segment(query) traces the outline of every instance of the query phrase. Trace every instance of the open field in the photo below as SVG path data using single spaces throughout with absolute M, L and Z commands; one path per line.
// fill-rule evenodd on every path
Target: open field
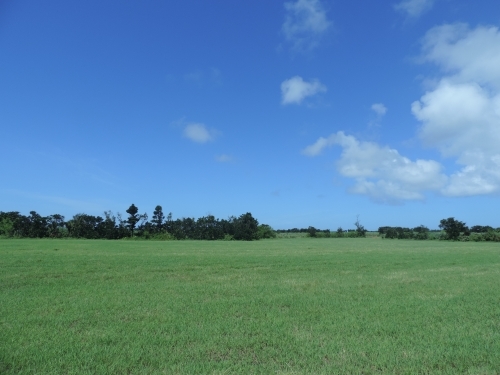
M 318 239 L 297 238 L 251 242 L 35 240 L 0 240 L 0 374 L 399 374 L 500 374 L 500 244 L 484 242 L 476 243 L 366 239 Z

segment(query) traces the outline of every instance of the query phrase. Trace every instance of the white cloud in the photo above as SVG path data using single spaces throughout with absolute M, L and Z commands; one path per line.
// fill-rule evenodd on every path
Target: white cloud
M 306 97 L 314 95 L 321 92 L 326 92 L 327 90 L 326 86 L 322 84 L 317 80 L 313 80 L 309 82 L 304 81 L 301 76 L 295 76 L 291 78 L 282 82 L 281 85 L 282 100 L 282 104 L 300 104 Z
M 472 29 L 463 24 L 439 26 L 430 30 L 423 39 L 422 60 L 433 63 L 441 69 L 440 76 L 432 80 L 436 83 L 420 98 L 411 105 L 412 113 L 421 124 L 418 134 L 424 145 L 438 149 L 444 157 L 455 159 L 459 170 L 445 176 L 441 163 L 431 160 L 411 160 L 401 155 L 395 150 L 368 142 L 361 142 L 341 132 L 333 134 L 327 138 L 320 138 L 301 152 L 308 156 L 316 156 L 329 146 L 338 145 L 344 149 L 336 165 L 339 173 L 356 181 L 350 192 L 367 195 L 378 202 L 400 203 L 406 200 L 423 199 L 425 192 L 433 192 L 449 196 L 468 196 L 500 193 L 500 29 L 481 26 Z
M 335 144 L 336 140 L 336 135 L 334 134 L 327 138 L 321 137 L 313 144 L 308 146 L 304 149 L 302 150 L 302 154 L 306 155 L 307 156 L 316 156 L 320 154 L 325 148 L 334 144 Z
M 372 199 L 380 203 L 399 204 L 406 200 L 423 200 L 425 191 L 435 191 L 445 186 L 447 178 L 442 172 L 442 166 L 437 162 L 430 160 L 419 160 L 413 161 L 399 154 L 397 150 L 379 146 L 375 143 L 367 142 L 361 142 L 352 136 L 348 136 L 341 132 L 337 132 L 326 138 L 320 138 L 313 144 L 307 147 L 302 151 L 304 155 L 313 156 L 317 155 L 326 147 L 336 145 L 342 147 L 342 154 L 336 164 L 338 172 L 343 176 L 355 179 L 356 183 L 350 190 L 354 193 L 367 195 Z
M 409 17 L 416 18 L 432 8 L 434 4 L 435 0 L 404 0 L 399 3 L 393 6 L 396 10 L 404 13 Z
M 371 108 L 377 115 L 382 116 L 386 114 L 387 110 L 387 109 L 384 104 L 380 103 L 376 103 L 372 105 Z
M 205 143 L 213 140 L 215 136 L 215 132 L 213 130 L 209 130 L 204 124 L 200 123 L 193 123 L 188 125 L 184 128 L 183 135 L 187 138 L 198 143 Z
M 332 23 L 327 19 L 326 12 L 320 0 L 298 0 L 294 2 L 286 2 L 284 5 L 286 12 L 285 21 L 282 27 L 282 30 L 286 39 L 292 46 L 293 50 L 300 52 L 308 51 L 317 47 L 321 35 L 327 31 Z
M 432 28 L 423 39 L 422 48 L 423 52 L 422 60 L 438 65 L 444 72 L 452 76 L 447 78 L 455 82 L 473 82 L 500 90 L 500 32 L 498 27 L 488 26 L 480 26 L 471 30 L 467 24 L 461 24 L 445 25 Z
M 432 29 L 426 35 L 423 41 L 423 60 L 437 64 L 446 75 L 440 78 L 434 88 L 426 93 L 417 101 L 412 104 L 412 113 L 422 124 L 419 135 L 425 144 L 439 149 L 445 157 L 454 157 L 462 169 L 451 176 L 449 185 L 442 190 L 443 194 L 454 196 L 488 194 L 500 192 L 500 105 L 500 32 L 498 28 L 480 26 L 472 30 L 465 24 L 443 25 Z

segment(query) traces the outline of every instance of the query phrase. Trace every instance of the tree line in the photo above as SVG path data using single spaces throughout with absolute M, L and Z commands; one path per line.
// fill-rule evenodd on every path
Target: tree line
M 0 212 L 0 236 L 7 237 L 32 238 L 62 238 L 67 237 L 93 239 L 113 239 L 132 238 L 155 239 L 167 239 L 223 240 L 255 240 L 276 237 L 275 233 L 269 225 L 261 224 L 248 212 L 237 217 L 232 216 L 227 219 L 217 219 L 212 214 L 197 219 L 191 218 L 172 219 L 172 213 L 165 215 L 161 205 L 156 206 L 150 221 L 146 213 L 140 214 L 138 207 L 133 204 L 125 212 L 129 215 L 124 219 L 120 213 L 115 215 L 110 211 L 104 212 L 104 217 L 89 215 L 82 213 L 74 215 L 72 219 L 66 221 L 64 216 L 58 214 L 43 216 L 32 210 L 28 216 L 23 215 L 16 211 L 8 212 Z
M 360 222 L 358 216 L 354 224 L 356 229 L 343 230 L 340 226 L 334 233 L 327 229 L 323 230 L 310 226 L 306 228 L 295 228 L 275 231 L 269 225 L 261 224 L 248 212 L 237 217 L 232 216 L 227 219 L 218 219 L 211 215 L 198 218 L 179 218 L 174 220 L 171 213 L 165 215 L 161 205 L 156 206 L 150 221 L 146 213 L 140 214 L 138 207 L 133 204 L 125 211 L 129 215 L 124 219 L 120 213 L 115 215 L 110 211 L 104 211 L 104 217 L 81 213 L 74 215 L 72 219 L 66 221 L 64 216 L 56 214 L 43 217 L 33 210 L 27 217 L 16 211 L 8 212 L 0 212 L 0 237 L 35 238 L 61 238 L 112 239 L 135 238 L 141 239 L 178 240 L 186 239 L 201 240 L 255 240 L 276 237 L 276 233 L 306 233 L 308 237 L 324 237 L 349 238 L 366 237 L 367 230 Z M 470 241 L 493 241 L 500 242 L 500 228 L 477 225 L 469 227 L 463 222 L 451 217 L 440 221 L 439 230 L 432 230 L 422 225 L 414 228 L 383 226 L 378 228 L 379 237 L 389 239 L 406 239 L 423 240 L 432 239 Z
M 361 224 L 359 219 L 359 215 L 357 215 L 355 225 L 356 229 L 349 229 L 345 230 L 341 227 L 337 228 L 336 232 L 332 232 L 328 229 L 320 229 L 310 226 L 307 228 L 295 228 L 283 230 L 277 230 L 276 233 L 306 233 L 308 237 L 318 237 L 327 238 L 334 237 L 339 238 L 348 237 L 353 238 L 362 237 L 366 237 L 367 229 Z
M 439 226 L 440 230 L 432 231 L 428 228 L 422 225 L 414 228 L 394 227 L 386 226 L 378 228 L 378 233 L 382 238 L 393 239 L 408 239 L 425 240 L 431 238 L 430 232 L 438 232 L 438 235 L 432 238 L 444 240 L 465 241 L 491 241 L 500 242 L 500 228 L 495 229 L 490 226 L 475 225 L 469 228 L 466 223 L 455 219 L 453 216 L 449 218 L 440 220 Z

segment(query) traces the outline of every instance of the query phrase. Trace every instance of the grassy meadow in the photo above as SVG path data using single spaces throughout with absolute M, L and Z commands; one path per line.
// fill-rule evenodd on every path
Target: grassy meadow
M 47 240 L 0 240 L 0 374 L 500 374 L 500 244 L 487 242 L 471 243 L 456 242 L 366 239 L 328 239 L 293 238 L 250 242 Z

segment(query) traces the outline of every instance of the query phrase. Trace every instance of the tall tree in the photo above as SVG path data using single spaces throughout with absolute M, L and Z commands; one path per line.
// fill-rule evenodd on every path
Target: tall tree
M 365 237 L 366 235 L 367 230 L 365 228 L 360 222 L 359 219 L 359 215 L 357 215 L 357 218 L 355 223 L 354 224 L 356 227 L 356 231 L 357 237 Z
M 47 217 L 47 221 L 48 233 L 50 237 L 61 237 L 62 235 L 62 231 L 65 225 L 64 218 L 64 216 L 58 214 L 54 214 Z
M 29 222 L 30 224 L 29 237 L 34 238 L 42 238 L 47 236 L 47 221 L 45 217 L 43 217 L 36 212 L 34 211 L 30 211 L 30 216 L 28 216 Z
M 134 230 L 137 223 L 141 218 L 141 215 L 138 214 L 138 208 L 133 204 L 125 211 L 130 215 L 127 219 L 127 225 L 130 231 L 132 238 L 134 234 Z
M 158 205 L 155 208 L 151 221 L 157 233 L 161 232 L 163 228 L 163 224 L 165 217 L 165 216 L 162 210 L 162 206 Z

